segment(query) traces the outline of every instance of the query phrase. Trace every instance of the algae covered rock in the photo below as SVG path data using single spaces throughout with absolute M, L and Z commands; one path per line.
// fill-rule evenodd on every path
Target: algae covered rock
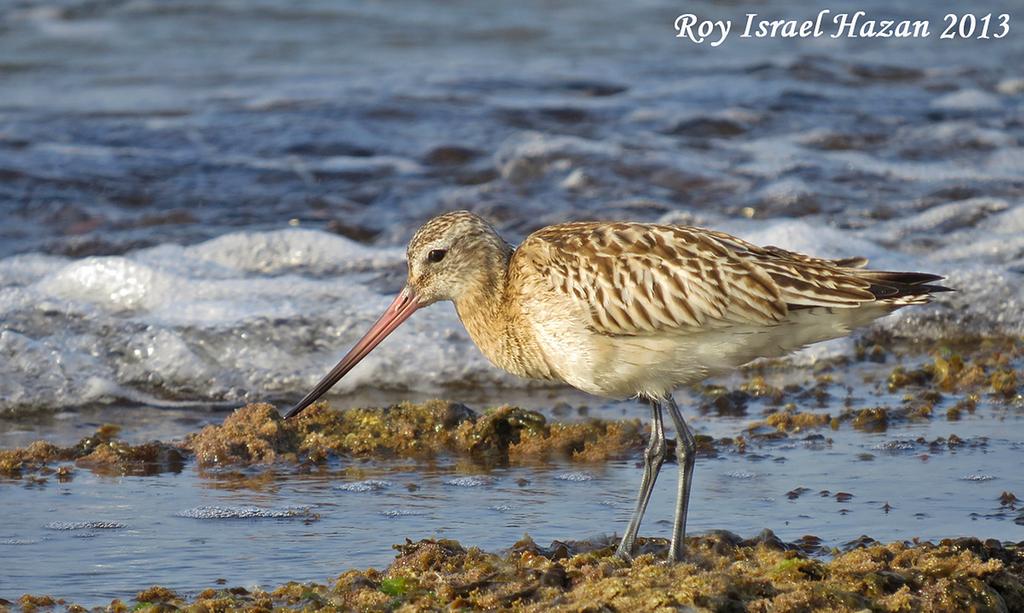
M 238 409 L 228 416 L 221 425 L 209 425 L 191 438 L 188 444 L 200 463 L 206 465 L 229 464 L 272 464 L 283 454 L 295 453 L 297 445 L 297 434 L 293 426 L 289 427 L 273 406 L 265 403 L 254 403 Z
M 687 561 L 669 566 L 661 561 L 669 544 L 663 539 L 640 539 L 640 552 L 631 565 L 613 556 L 614 540 L 556 543 L 541 548 L 527 536 L 503 553 L 490 553 L 449 540 L 428 539 L 396 545 L 397 556 L 387 569 L 344 570 L 332 584 L 289 582 L 269 591 L 236 587 L 209 589 L 189 597 L 158 586 L 139 591 L 134 607 L 115 600 L 108 610 L 314 610 L 409 611 L 463 609 L 542 611 L 629 611 L 674 610 L 779 612 L 827 611 L 850 612 L 869 610 L 882 612 L 1019 611 L 1024 603 L 1024 553 L 1019 546 L 968 538 L 931 543 L 868 543 L 829 559 L 805 555 L 798 544 L 786 544 L 768 530 L 749 540 L 724 530 L 687 539 Z M 48 596 L 25 596 L 19 602 L 25 609 L 62 602 Z
M 294 420 L 284 420 L 270 404 L 252 404 L 234 411 L 221 425 L 210 425 L 186 441 L 186 447 L 194 452 L 200 465 L 232 465 L 271 464 L 280 460 L 321 462 L 331 456 L 428 458 L 443 454 L 464 455 L 483 465 L 497 465 L 562 457 L 584 461 L 598 461 L 634 452 L 645 443 L 645 435 L 639 421 L 615 422 L 600 420 L 568 424 L 549 424 L 542 414 L 516 407 L 504 406 L 479 414 L 461 404 L 441 401 L 430 401 L 420 404 L 402 403 L 382 408 L 360 408 L 334 412 L 323 402 L 316 403 Z
M 70 480 L 73 472 L 70 466 L 64 465 L 54 471 L 48 465 L 59 462 L 73 461 L 78 466 L 100 474 L 119 475 L 152 475 L 167 472 L 181 472 L 187 459 L 187 452 L 174 445 L 157 441 L 134 445 L 126 443 L 118 439 L 120 427 L 108 424 L 100 427 L 93 435 L 83 438 L 75 445 L 63 447 L 44 441 L 36 441 L 25 447 L 0 451 L 0 477 L 17 478 L 34 473 L 51 474 L 55 472 L 59 480 Z
M 209 425 L 178 443 L 154 441 L 133 445 L 120 440 L 118 426 L 106 425 L 73 446 L 63 447 L 39 440 L 25 447 L 0 451 L 0 477 L 16 478 L 35 473 L 52 474 L 49 464 L 69 460 L 78 466 L 102 474 L 144 475 L 181 471 L 193 453 L 200 467 L 268 465 L 279 463 L 321 463 L 331 457 L 432 458 L 442 454 L 465 456 L 484 466 L 566 459 L 587 462 L 597 462 L 633 454 L 645 445 L 646 433 L 638 420 L 613 421 L 599 420 L 571 423 L 550 423 L 538 412 L 505 405 L 480 414 L 461 404 L 437 400 L 416 404 L 406 402 L 382 408 L 359 408 L 334 411 L 324 402 L 314 404 L 296 419 L 286 421 L 272 405 L 264 403 L 247 404 L 228 415 L 221 424 Z M 58 478 L 71 478 L 70 466 L 58 469 Z

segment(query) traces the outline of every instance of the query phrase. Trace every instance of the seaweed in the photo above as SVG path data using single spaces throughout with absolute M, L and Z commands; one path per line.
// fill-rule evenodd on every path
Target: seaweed
M 642 610 L 690 608 L 719 611 L 793 612 L 814 610 L 877 611 L 1023 610 L 1024 606 L 1024 550 L 1018 545 L 967 538 L 918 543 L 877 543 L 865 536 L 858 545 L 829 559 L 808 555 L 804 550 L 811 536 L 798 543 L 787 544 L 767 530 L 749 540 L 725 530 L 688 538 L 687 560 L 678 564 L 661 563 L 668 544 L 664 539 L 640 539 L 640 553 L 631 564 L 613 556 L 612 542 L 556 542 L 541 548 L 528 535 L 501 554 L 485 552 L 450 540 L 428 539 L 396 545 L 397 556 L 387 569 L 344 570 L 332 584 L 289 582 L 269 591 L 241 588 L 208 588 L 189 598 L 157 585 L 138 592 L 135 609 L 155 611 L 186 608 L 199 611 L 308 610 L 411 611 L 467 608 L 533 611 Z M 27 610 L 61 603 L 50 596 L 23 596 L 18 603 Z M 107 610 L 128 611 L 128 605 L 115 599 Z

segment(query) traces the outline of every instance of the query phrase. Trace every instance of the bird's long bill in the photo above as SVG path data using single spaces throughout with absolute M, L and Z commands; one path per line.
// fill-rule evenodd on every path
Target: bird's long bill
M 395 299 L 368 331 L 325 377 L 297 404 L 285 415 L 286 419 L 293 417 L 313 403 L 323 395 L 402 323 L 418 309 L 419 305 L 412 290 L 406 287 Z

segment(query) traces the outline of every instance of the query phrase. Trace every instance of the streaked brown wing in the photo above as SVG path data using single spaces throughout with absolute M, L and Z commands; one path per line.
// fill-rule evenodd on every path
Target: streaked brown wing
M 724 233 L 689 227 L 626 223 L 573 223 L 547 227 L 529 236 L 514 256 L 510 269 L 512 276 L 531 267 L 550 283 L 551 289 L 571 298 L 590 315 L 590 328 L 603 334 L 632 335 L 676 329 L 681 331 L 741 324 L 770 325 L 785 319 L 790 308 L 819 306 L 849 308 L 874 300 L 871 281 L 856 276 L 857 270 L 844 267 L 866 263 L 860 258 L 836 261 L 818 259 L 771 247 L 761 248 Z

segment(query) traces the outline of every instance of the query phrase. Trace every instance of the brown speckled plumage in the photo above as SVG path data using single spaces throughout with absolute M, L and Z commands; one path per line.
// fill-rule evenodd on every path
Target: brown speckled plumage
M 406 288 L 349 354 L 288 414 L 293 417 L 333 385 L 417 308 L 451 299 L 472 340 L 493 364 L 518 376 L 561 381 L 589 393 L 612 398 L 645 397 L 652 404 L 652 434 L 636 509 L 617 552 L 628 559 L 658 471 L 667 455 L 661 409 L 666 406 L 678 433 L 679 489 L 670 552 L 671 560 L 681 559 L 695 448 L 694 438 L 671 395 L 673 389 L 734 368 L 759 357 L 775 357 L 816 342 L 839 337 L 904 305 L 928 302 L 929 294 L 947 289 L 930 283 L 941 278 L 930 274 L 869 270 L 865 258 L 821 259 L 772 247 L 760 247 L 724 233 L 695 227 L 631 223 L 571 223 L 549 226 L 533 233 L 514 249 L 484 219 L 462 210 L 433 218 L 417 231 L 407 250 L 409 272 Z
M 929 292 L 945 289 L 927 284 L 939 278 L 933 275 L 871 271 L 862 257 L 830 261 L 772 247 L 759 247 L 725 233 L 691 227 L 633 223 L 576 222 L 546 227 L 530 235 L 514 250 L 482 219 L 465 211 L 434 217 L 418 231 L 409 246 L 410 283 L 424 303 L 450 298 L 478 348 L 497 366 L 523 377 L 558 379 L 595 394 L 618 397 L 640 394 L 657 397 L 672 389 L 761 356 L 777 356 L 810 343 L 833 338 L 906 304 L 927 302 Z M 424 253 L 441 245 L 452 252 L 441 266 L 433 267 L 423 262 Z M 717 356 L 705 361 L 696 345 L 714 346 Z M 447 278 L 439 283 L 437 277 L 442 269 Z

